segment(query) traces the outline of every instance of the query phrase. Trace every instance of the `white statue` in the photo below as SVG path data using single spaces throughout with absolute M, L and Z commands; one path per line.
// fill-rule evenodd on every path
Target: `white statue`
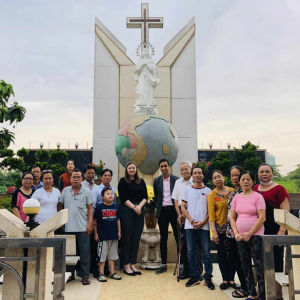
M 158 70 L 157 72 L 157 67 L 148 50 L 150 49 L 144 48 L 137 63 L 135 67 L 135 79 L 138 83 L 136 90 L 137 96 L 136 102 L 134 106 L 135 108 L 135 113 L 142 113 L 157 114 L 156 105 L 154 97 L 154 91 L 160 80 L 157 76 Z

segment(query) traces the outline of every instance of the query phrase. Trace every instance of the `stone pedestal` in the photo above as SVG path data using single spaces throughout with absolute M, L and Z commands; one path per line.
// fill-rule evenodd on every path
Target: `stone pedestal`
M 157 229 L 144 229 L 141 239 L 141 241 L 143 248 L 143 254 L 141 266 L 142 269 L 157 269 L 159 268 L 161 264 L 160 249 L 160 237 L 159 230 Z

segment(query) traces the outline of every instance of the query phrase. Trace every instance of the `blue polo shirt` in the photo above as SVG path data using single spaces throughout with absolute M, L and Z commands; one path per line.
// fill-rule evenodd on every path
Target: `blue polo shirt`
M 31 187 L 32 190 L 34 191 L 43 187 L 43 182 L 42 184 L 41 180 L 36 188 L 33 184 Z

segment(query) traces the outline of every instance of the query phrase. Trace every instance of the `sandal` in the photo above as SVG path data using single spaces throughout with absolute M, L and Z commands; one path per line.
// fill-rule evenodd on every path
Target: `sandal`
M 107 280 L 104 274 L 100 275 L 99 274 L 98 281 L 101 282 L 107 282 Z
M 228 289 L 229 285 L 228 283 L 224 282 L 222 282 L 219 286 L 221 290 L 225 290 Z
M 114 274 L 109 275 L 109 278 L 117 280 L 121 280 L 123 278 L 121 276 L 116 273 L 112 273 Z
M 234 282 L 235 283 L 229 283 L 231 282 L 228 283 L 229 287 L 231 287 L 237 290 L 241 289 L 240 288 L 240 286 Z
M 83 277 L 82 280 L 82 284 L 85 285 L 89 285 L 90 283 L 89 277 Z
M 232 293 L 232 297 L 237 298 L 244 298 L 248 296 L 248 293 L 242 289 L 240 288 L 241 289 L 234 290 Z

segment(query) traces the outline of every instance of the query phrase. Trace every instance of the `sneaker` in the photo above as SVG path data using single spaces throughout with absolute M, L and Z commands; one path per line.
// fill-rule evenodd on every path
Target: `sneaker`
M 192 279 L 191 277 L 185 285 L 187 287 L 192 287 L 196 285 L 199 285 L 200 283 L 200 282 L 199 278 L 196 278 L 192 277 Z
M 199 277 L 200 282 L 201 281 L 203 281 L 203 276 L 201 274 Z
M 106 275 L 101 275 L 98 277 L 98 281 L 101 282 L 107 282 L 107 280 L 105 276 Z
M 167 271 L 167 265 L 164 265 L 160 266 L 160 268 L 156 270 L 156 274 L 160 274 Z
M 205 280 L 205 285 L 209 288 L 207 289 L 214 290 L 215 288 L 215 286 L 212 282 L 211 278 L 207 279 L 206 277 Z

